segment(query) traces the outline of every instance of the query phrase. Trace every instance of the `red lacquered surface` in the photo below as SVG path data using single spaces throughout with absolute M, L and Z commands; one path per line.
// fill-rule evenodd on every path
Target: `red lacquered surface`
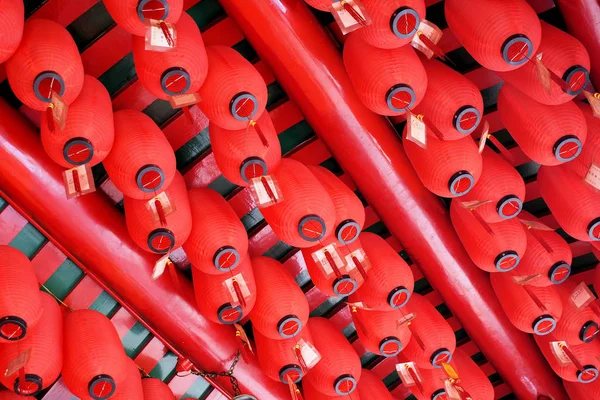
M 459 243 L 441 202 L 422 186 L 401 149 L 399 140 L 386 120 L 376 116 L 365 108 L 357 97 L 345 72 L 340 53 L 301 0 L 274 0 L 259 2 L 250 2 L 238 0 L 220 0 L 228 14 L 238 22 L 247 38 L 260 55 L 273 69 L 276 77 L 290 97 L 296 102 L 319 137 L 324 140 L 338 162 L 352 178 L 369 203 L 374 206 L 381 218 L 414 260 L 421 266 L 426 277 L 439 292 L 473 339 L 520 399 L 536 399 L 539 394 L 550 395 L 556 399 L 565 399 L 566 395 L 558 380 L 543 360 L 530 337 L 517 331 L 506 318 L 491 288 L 487 275 L 473 265 Z
M 49 159 L 42 148 L 39 137 L 31 125 L 4 101 L 0 101 L 0 193 L 13 201 L 54 239 L 59 243 L 96 278 L 110 288 L 125 305 L 137 315 L 176 350 L 188 357 L 200 368 L 218 371 L 227 370 L 237 351 L 238 345 L 233 328 L 215 324 L 208 321 L 197 312 L 191 282 L 181 276 L 177 288 L 167 276 L 153 282 L 151 276 L 153 267 L 158 257 L 139 249 L 128 236 L 124 218 L 103 194 L 96 193 L 70 200 L 65 197 L 61 168 Z M 287 399 L 289 395 L 288 389 L 266 377 L 254 360 L 250 365 L 241 359 L 236 368 L 236 375 L 243 389 L 260 399 Z M 78 223 L 72 224 L 74 218 Z

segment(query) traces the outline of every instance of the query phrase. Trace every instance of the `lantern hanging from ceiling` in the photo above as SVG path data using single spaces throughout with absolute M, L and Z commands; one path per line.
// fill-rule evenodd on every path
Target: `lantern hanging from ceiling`
M 581 153 L 576 159 L 571 162 L 564 164 L 566 168 L 583 178 L 586 176 L 592 164 L 600 167 L 600 118 L 595 117 L 591 108 L 589 105 L 581 102 L 576 103 L 583 114 L 588 128 L 588 133 L 585 144 L 582 149 Z
M 365 106 L 374 112 L 381 115 L 392 116 L 404 114 L 407 110 L 416 107 L 422 100 L 428 85 L 427 74 L 419 58 L 411 46 L 405 46 L 395 49 L 380 49 L 372 46 L 353 34 L 349 36 L 344 46 L 343 56 L 344 64 L 358 96 Z
M 366 399 L 373 398 L 380 400 L 394 400 L 394 398 L 381 379 L 373 372 L 367 369 L 362 369 L 361 374 L 361 378 L 358 385 L 358 394 L 362 397 Z
M 553 335 L 557 340 L 563 340 L 570 345 L 580 345 L 592 342 L 599 342 L 595 339 L 600 331 L 600 319 L 596 314 L 589 306 L 578 308 L 570 298 L 577 286 L 582 281 L 573 278 L 560 285 L 556 286 L 561 298 L 563 305 L 563 314 L 557 325 Z
M 417 32 L 420 23 L 425 17 L 426 8 L 424 0 L 395 0 L 383 2 L 376 0 L 362 0 L 362 3 L 372 20 L 370 24 L 359 29 L 354 34 L 370 45 L 378 48 L 389 49 L 401 47 L 410 43 L 413 37 Z
M 176 172 L 172 182 L 168 189 L 162 192 L 153 199 L 147 200 L 138 200 L 124 197 L 124 205 L 127 228 L 130 236 L 139 247 L 147 251 L 162 254 L 167 253 L 183 244 L 189 236 L 192 228 L 192 216 L 185 182 L 180 173 Z
M 112 150 L 104 161 L 103 165 L 114 184 L 125 196 L 139 200 L 150 199 L 159 192 L 167 189 L 173 179 L 176 169 L 176 163 L 175 156 L 169 143 L 163 133 L 151 118 L 140 112 L 132 110 L 121 110 L 114 113 L 115 138 Z
M 383 239 L 374 233 L 362 232 L 359 238 L 361 244 L 371 264 L 371 268 L 364 283 L 360 287 L 350 298 L 351 303 L 361 302 L 367 308 L 383 311 L 389 311 L 404 307 L 411 297 L 414 287 L 414 279 L 411 269 L 398 253 Z
M 331 198 L 335 207 L 336 222 L 335 223 L 335 236 L 340 244 L 349 244 L 355 241 L 358 237 L 364 225 L 365 217 L 365 211 L 361 201 L 356 195 L 345 183 L 326 168 L 319 166 L 307 166 L 324 188 Z
M 302 382 L 303 395 L 304 400 L 360 400 L 358 392 L 356 391 L 349 395 L 339 396 L 337 394 L 333 396 L 327 395 L 322 393 L 306 380 Z
M 50 106 L 53 91 L 61 96 L 65 103 L 71 104 L 81 92 L 84 80 L 84 70 L 80 54 L 74 40 L 66 29 L 54 21 L 43 19 L 32 19 L 25 22 L 22 40 L 17 50 L 6 63 L 6 72 L 11 89 L 19 100 L 32 109 L 42 111 Z
M 64 129 L 51 129 L 48 123 L 48 113 L 42 113 L 40 127 L 42 144 L 46 152 L 53 161 L 65 168 L 87 164 L 94 166 L 103 161 L 108 155 L 113 145 L 114 139 L 114 126 L 112 106 L 110 95 L 102 83 L 92 76 L 86 74 L 81 92 L 75 101 L 69 106 L 68 115 Z
M 480 178 L 471 191 L 455 201 L 459 201 L 466 205 L 473 205 L 483 220 L 490 223 L 500 222 L 504 220 L 514 218 L 521 212 L 525 196 L 525 184 L 519 172 L 514 168 L 504 159 L 490 148 L 485 148 L 482 153 L 482 172 Z
M 544 336 L 535 336 L 535 340 L 546 359 L 555 373 L 565 381 L 574 382 L 579 382 L 583 384 L 588 384 L 597 380 L 600 366 L 600 362 L 597 357 L 600 356 L 600 342 L 597 341 L 593 343 L 581 345 L 567 345 L 561 350 L 559 350 L 563 357 L 568 358 L 570 362 L 566 365 L 558 361 L 551 346 L 551 342 L 558 340 L 556 334 Z
M 597 190 L 585 182 L 578 176 L 562 165 L 554 167 L 548 167 L 542 166 L 539 170 L 537 178 L 542 196 L 557 221 L 567 234 L 582 241 L 600 241 L 600 195 Z
M 338 244 L 334 236 L 330 236 L 317 246 L 301 249 L 302 254 L 309 274 L 312 282 L 316 286 L 319 291 L 328 296 L 348 296 L 355 292 L 364 280 L 358 267 L 354 268 L 354 264 L 351 269 L 348 263 L 356 263 L 351 254 L 354 250 Z
M 149 400 L 145 396 L 139 369 L 133 360 L 127 357 L 125 360 L 126 370 L 125 382 L 122 384 L 111 398 L 111 400 Z M 169 397 L 164 400 L 171 400 Z
M 427 149 L 423 148 L 406 138 L 408 128 L 404 128 L 402 143 L 406 153 L 419 178 L 425 187 L 436 195 L 443 197 L 461 197 L 470 191 L 479 179 L 482 171 L 482 158 L 478 151 L 477 145 L 469 136 L 459 140 L 443 141 L 438 139 L 432 135 L 427 134 Z
M 233 130 L 245 129 L 253 121 L 257 121 L 265 110 L 268 95 L 266 85 L 262 77 L 255 67 L 234 49 L 224 46 L 206 46 L 208 61 L 210 66 L 206 80 L 199 91 L 202 101 L 199 106 L 203 112 L 213 124 L 218 125 L 224 129 Z
M 136 71 L 142 85 L 153 95 L 160 99 L 167 100 L 173 96 L 197 92 L 205 80 L 208 72 L 208 62 L 203 40 L 198 26 L 192 18 L 185 11 L 176 25 L 177 33 L 177 43 L 173 50 L 166 52 L 157 52 L 145 50 L 145 37 L 136 36 L 132 37 L 132 49 Z
M 459 376 L 460 380 L 457 384 L 474 399 L 481 400 L 492 400 L 495 398 L 494 393 L 494 388 L 486 375 L 472 359 L 464 352 L 459 347 L 455 352 L 452 361 L 449 363 Z M 419 400 L 441 400 L 446 399 L 445 385 L 444 381 L 449 377 L 443 369 L 420 369 L 419 374 L 422 379 L 421 385 L 424 391 L 419 390 L 418 386 L 413 386 L 410 388 L 413 394 Z
M 258 330 L 254 329 L 254 337 L 257 355 L 260 366 L 266 375 L 270 378 L 276 381 L 288 384 L 288 379 L 296 383 L 300 382 L 306 373 L 307 365 L 303 355 L 301 346 L 313 344 L 313 340 L 308 328 L 304 327 L 296 337 L 285 339 L 275 339 L 269 338 L 261 334 Z
M 518 68 L 534 55 L 540 44 L 542 33 L 539 19 L 534 9 L 524 0 L 507 0 L 500 2 L 493 0 L 479 0 L 475 2 L 467 0 L 450 0 L 445 2 L 445 14 L 447 22 L 453 34 L 478 63 L 488 69 L 495 71 L 510 71 Z
M 500 91 L 498 99 L 498 111 L 503 124 L 527 156 L 537 163 L 544 165 L 558 165 L 575 159 L 580 153 L 587 137 L 587 128 L 583 114 L 573 102 L 569 102 L 559 105 L 544 105 L 537 102 L 508 84 L 504 84 Z
M 21 381 L 20 373 L 16 372 L 7 378 L 3 372 L 0 376 L 0 382 L 8 388 L 24 396 L 34 396 L 55 382 L 61 372 L 63 360 L 62 348 L 63 344 L 63 325 L 61 309 L 55 300 L 49 295 L 42 292 L 40 294 L 43 311 L 40 321 L 29 333 L 26 338 L 16 343 L 0 344 L 0 370 L 5 371 L 10 362 L 14 360 L 27 349 L 31 349 L 31 357 L 23 369 L 25 382 Z
M 216 191 L 206 188 L 196 188 L 188 192 L 192 218 L 192 229 L 188 240 L 184 243 L 183 248 L 192 263 L 192 266 L 208 274 L 221 274 L 233 270 L 239 263 L 248 250 L 248 239 L 246 230 L 234 211 L 223 197 Z
M 145 36 L 147 27 L 150 20 L 164 21 L 173 24 L 178 22 L 183 12 L 184 0 L 104 0 L 104 4 L 107 10 L 116 23 L 126 31 L 136 36 Z
M 461 205 L 459 201 L 453 200 L 450 207 L 450 215 L 452 223 L 465 249 L 476 266 L 488 272 L 507 272 L 516 268 L 525 252 L 527 243 L 526 229 L 518 219 L 511 219 L 491 224 L 484 221 L 479 217 L 477 209 L 471 210 Z
M 215 275 L 206 273 L 197 268 L 192 268 L 193 282 L 197 306 L 200 313 L 212 322 L 230 325 L 238 322 L 249 314 L 255 304 L 257 296 L 256 282 L 249 256 L 244 253 L 239 265 L 235 270 L 228 274 Z
M 0 16 L 0 64 L 3 63 L 13 55 L 19 46 L 23 33 L 25 16 L 24 15 L 24 5 L 22 0 L 4 0 L 2 3 L 2 13 Z
M 546 287 L 536 287 L 515 283 L 512 277 L 505 274 L 492 274 L 490 277 L 492 286 L 496 294 L 505 313 L 512 324 L 518 329 L 524 332 L 539 335 L 546 335 L 552 332 L 561 316 L 563 311 L 563 306 L 559 293 L 554 285 Z
M 259 134 L 256 125 L 237 130 L 226 130 L 211 122 L 209 126 L 209 133 L 211 146 L 218 168 L 229 181 L 240 186 L 248 186 L 251 179 L 270 174 L 277 170 L 281 159 L 281 148 L 277 133 L 268 112 L 264 112 L 256 122 L 260 130 Z
M 570 399 L 585 400 L 595 400 L 600 398 L 600 380 L 596 380 L 592 383 L 586 384 L 578 382 L 571 382 L 566 380 L 562 382 L 564 386 Z M 0 400 L 2 399 L 0 396 Z
M 332 396 L 342 396 L 354 393 L 361 375 L 361 365 L 359 357 L 352 346 L 332 322 L 324 318 L 310 318 L 308 324 L 316 349 L 321 353 L 321 360 L 309 372 L 303 380 L 325 395 Z
M 155 378 L 143 378 L 142 380 L 143 396 L 144 400 L 171 400 L 175 398 L 174 394 L 167 384 L 159 379 Z
M 460 139 L 476 130 L 483 115 L 483 100 L 480 92 L 476 85 L 464 76 L 439 61 L 435 59 L 428 60 L 424 57 L 420 57 L 427 74 L 428 81 L 427 90 L 422 100 L 415 109 L 415 114 L 422 114 L 429 122 L 435 126 L 442 135 L 441 140 L 455 140 Z
M 514 280 L 526 279 L 529 286 L 542 287 L 561 284 L 570 276 L 571 272 L 572 252 L 570 246 L 559 234 L 552 230 L 544 230 L 533 228 L 527 230 L 527 245 L 526 250 L 517 268 L 507 274 L 513 277 Z
M 402 351 L 402 355 L 409 361 L 415 362 L 418 368 L 428 369 L 437 368 L 442 368 L 442 363 L 447 363 L 451 361 L 456 347 L 456 340 L 454 332 L 448 323 L 442 316 L 426 298 L 414 293 L 406 308 L 406 315 L 414 314 L 414 319 L 411 320 L 408 326 L 412 334 L 412 338 L 406 347 Z
M 501 79 L 541 104 L 554 105 L 566 103 L 582 92 L 587 85 L 589 79 L 590 59 L 586 49 L 579 40 L 565 32 L 541 20 L 542 38 L 537 54 L 542 54 L 542 63 L 554 74 L 565 82 L 564 88 L 555 82 L 550 82 L 551 89 L 549 93 L 539 80 L 536 66 L 534 62 L 530 62 L 515 70 L 511 71 L 498 73 Z
M 352 318 L 360 341 L 367 351 L 383 356 L 387 358 L 397 356 L 409 342 L 411 338 L 411 333 L 406 325 L 401 325 L 401 320 L 406 317 L 401 310 L 386 311 L 368 310 L 357 308 L 352 312 Z
M 74 311 L 65 315 L 63 329 L 64 327 L 64 362 L 62 372 L 62 376 L 67 387 L 74 395 L 80 398 L 91 398 L 95 400 L 102 400 L 111 398 L 122 384 L 126 384 L 127 378 L 127 357 L 115 328 L 109 319 L 98 311 L 83 309 Z
M 277 181 L 283 197 L 282 201 L 270 206 L 260 209 L 263 216 L 278 237 L 284 242 L 292 246 L 302 248 L 314 246 L 327 236 L 333 233 L 336 216 L 335 206 L 328 193 L 306 166 L 299 162 L 291 159 L 286 158 L 281 160 L 279 167 L 273 175 Z
M 272 339 L 287 339 L 298 335 L 306 324 L 309 316 L 309 308 L 307 300 L 302 291 L 293 278 L 278 261 L 263 256 L 252 258 L 251 262 L 256 276 L 257 298 L 253 311 L 250 316 L 253 327 L 265 336 Z
M 30 328 L 34 327 L 38 322 L 42 314 L 42 306 L 38 283 L 32 264 L 26 256 L 18 250 L 12 247 L 0 245 L 0 343 L 17 341 L 26 337 Z

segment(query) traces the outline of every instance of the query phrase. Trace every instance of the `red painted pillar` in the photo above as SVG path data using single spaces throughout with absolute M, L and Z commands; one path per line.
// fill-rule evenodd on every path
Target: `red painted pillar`
M 208 371 L 227 371 L 238 349 L 233 328 L 212 323 L 200 315 L 195 308 L 195 300 L 191 282 L 182 275 L 178 286 L 173 285 L 168 273 L 154 282 L 151 277 L 153 267 L 158 257 L 139 249 L 129 238 L 124 218 L 103 193 L 96 193 L 69 200 L 65 196 L 60 168 L 49 159 L 43 149 L 34 127 L 4 101 L 0 99 L 0 190 L 6 195 L 97 278 L 115 293 L 118 298 L 173 347 L 198 366 Z M 290 395 L 287 387 L 268 378 L 262 372 L 255 361 L 249 364 L 241 359 L 235 370 L 235 375 L 246 392 L 253 394 L 259 399 L 287 399 Z
M 375 209 L 390 230 L 400 241 L 412 259 L 418 263 L 429 281 L 440 293 L 449 307 L 503 378 L 513 389 L 519 399 L 537 399 L 539 394 L 550 394 L 556 399 L 567 398 L 558 380 L 544 360 L 531 337 L 516 330 L 505 316 L 491 288 L 488 276 L 473 265 L 459 242 L 442 203 L 421 184 L 403 152 L 399 139 L 387 120 L 368 111 L 359 101 L 346 74 L 339 52 L 302 0 L 220 0 L 228 14 L 237 21 L 245 35 L 261 57 L 271 66 L 276 77 L 291 98 L 296 101 L 304 115 L 345 171 L 351 176 L 366 199 Z
M 600 2 L 597 0 L 555 0 L 566 22 L 569 33 L 581 41 L 586 48 L 591 58 L 591 80 L 597 91 L 600 90 Z

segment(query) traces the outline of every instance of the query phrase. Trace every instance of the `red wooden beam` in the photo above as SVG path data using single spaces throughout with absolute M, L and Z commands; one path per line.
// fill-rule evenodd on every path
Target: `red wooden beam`
M 47 157 L 31 124 L 4 101 L 0 100 L 0 191 L 4 197 L 19 208 L 55 244 L 111 294 L 134 316 L 178 355 L 182 354 L 203 370 L 222 371 L 227 369 L 238 348 L 233 328 L 209 322 L 196 311 L 194 295 L 191 283 L 182 277 L 176 287 L 167 276 L 155 281 L 150 277 L 157 257 L 138 248 L 130 239 L 122 216 L 105 195 L 96 192 L 70 201 L 65 198 L 61 168 Z M 248 363 L 241 360 L 235 371 L 243 389 L 261 399 L 286 399 L 289 392 L 284 385 L 276 383 L 265 376 L 255 361 Z
M 556 399 L 566 398 L 564 390 L 529 336 L 516 330 L 505 316 L 493 292 L 487 275 L 473 265 L 461 245 L 439 200 L 424 188 L 418 179 L 401 148 L 397 137 L 387 121 L 369 112 L 358 99 L 347 76 L 338 50 L 301 0 L 282 0 L 266 2 L 249 2 L 241 0 L 220 0 L 223 7 L 238 24 L 261 58 L 270 65 L 278 81 L 304 114 L 307 120 L 382 219 L 393 235 L 397 237 L 409 254 L 421 267 L 426 277 L 443 297 L 446 303 L 514 392 L 520 399 L 536 399 L 539 394 L 551 395 Z

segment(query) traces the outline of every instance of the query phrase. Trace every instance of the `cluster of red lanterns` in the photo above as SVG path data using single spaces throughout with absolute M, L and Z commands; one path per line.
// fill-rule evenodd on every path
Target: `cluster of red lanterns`
M 61 374 L 69 391 L 81 399 L 121 399 L 125 400 L 173 399 L 173 394 L 166 384 L 156 379 L 141 379 L 139 370 L 133 361 L 127 357 L 115 328 L 108 318 L 99 312 L 91 310 L 63 311 L 57 302 L 50 294 L 40 291 L 33 266 L 24 254 L 10 246 L 0 246 L 0 280 L 2 287 L 0 294 L 0 368 L 3 372 L 0 381 L 8 390 L 0 392 L 0 399 L 20 399 L 36 395 L 53 384 Z

